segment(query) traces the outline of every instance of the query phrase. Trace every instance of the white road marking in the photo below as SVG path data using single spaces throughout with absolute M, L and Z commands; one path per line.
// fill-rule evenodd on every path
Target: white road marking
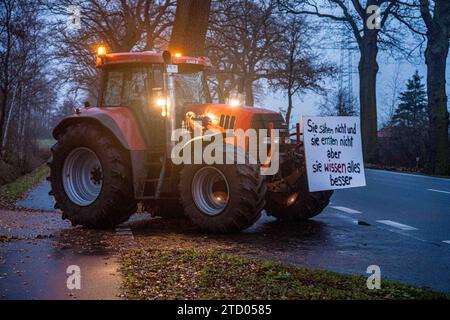
M 403 230 L 407 231 L 418 230 L 417 228 L 403 224 L 394 221 L 388 220 L 377 220 L 378 223 L 380 223 L 397 228 Z
M 441 193 L 450 194 L 450 191 L 446 191 L 433 189 L 426 189 L 429 191 L 437 192 Z
M 450 244 L 450 240 L 446 240 L 442 242 L 445 242 L 443 243 Z
M 344 214 L 338 213 L 336 213 L 337 216 L 353 224 L 358 224 L 358 220 L 355 219 L 350 217 L 350 216 Z
M 410 233 L 404 232 L 404 230 L 390 229 L 388 231 L 392 232 L 399 235 L 411 238 L 418 241 L 426 243 L 436 244 L 435 242 L 429 241 L 418 237 Z
M 337 210 L 351 214 L 362 214 L 362 212 L 360 212 L 360 211 L 345 207 L 341 206 L 331 206 L 331 208 L 333 208 Z

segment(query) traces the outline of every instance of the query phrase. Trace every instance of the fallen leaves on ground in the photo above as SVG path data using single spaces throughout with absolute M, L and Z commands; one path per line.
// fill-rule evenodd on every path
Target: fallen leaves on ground
M 148 249 L 138 249 L 124 255 L 122 260 L 123 266 L 121 270 L 125 278 L 124 287 L 127 298 L 132 299 L 449 299 L 447 295 L 388 281 L 383 281 L 381 290 L 368 290 L 366 284 L 366 278 L 358 276 L 350 276 L 322 270 L 316 270 L 247 258 L 204 250 Z

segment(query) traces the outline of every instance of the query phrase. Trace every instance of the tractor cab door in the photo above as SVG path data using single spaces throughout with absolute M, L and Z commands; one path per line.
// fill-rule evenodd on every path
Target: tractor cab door
M 145 140 L 149 148 L 154 150 L 159 149 L 164 150 L 166 142 L 165 129 L 164 124 L 165 120 L 158 105 L 158 97 L 162 96 L 164 87 L 163 80 L 162 66 L 158 65 L 119 65 L 108 67 L 105 71 L 102 98 L 100 105 L 103 107 L 125 107 L 131 110 L 135 116 Z
M 152 151 L 164 151 L 166 144 L 166 134 L 165 121 L 160 102 L 163 97 L 163 92 L 164 88 L 162 68 L 157 65 L 147 67 L 136 67 L 131 69 L 128 75 L 129 79 L 126 83 L 129 88 L 124 88 L 129 91 L 128 100 L 127 104 L 133 111 L 137 119 L 140 124 L 141 130 L 146 138 L 148 146 Z

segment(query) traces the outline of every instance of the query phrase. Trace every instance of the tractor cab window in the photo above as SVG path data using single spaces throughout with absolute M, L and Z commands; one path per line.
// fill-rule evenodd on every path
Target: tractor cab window
M 122 67 L 116 67 L 106 71 L 103 99 L 103 107 L 118 107 L 147 108 L 149 102 L 153 96 L 161 93 L 163 87 L 162 72 L 159 68 L 150 66 L 140 67 L 120 66 Z
M 198 104 L 205 103 L 205 96 L 203 88 L 203 84 L 202 73 L 198 72 L 197 73 L 175 74 L 175 86 L 176 106 L 183 106 L 187 104 Z
M 124 71 L 108 71 L 106 79 L 106 85 L 104 99 L 104 106 L 116 107 L 120 106 L 122 101 L 122 93 L 124 77 Z
M 105 107 L 128 107 L 142 109 L 148 108 L 152 106 L 158 98 L 163 96 L 164 89 L 162 65 L 136 66 L 124 65 L 126 66 L 114 66 L 107 70 L 104 85 L 103 101 L 102 105 Z M 181 65 L 178 73 L 174 75 L 176 108 L 179 109 L 188 104 L 199 104 L 207 102 L 204 87 L 203 71 L 197 66 Z
M 180 108 L 188 104 L 198 104 L 207 103 L 206 98 L 204 84 L 204 77 L 202 68 L 199 68 L 199 66 L 193 65 L 179 65 L 179 73 L 175 74 L 174 73 L 175 87 L 176 108 Z
M 151 71 L 147 68 L 131 68 L 130 73 L 127 75 L 124 88 L 123 101 L 124 106 L 131 106 L 137 108 L 145 108 L 147 105 L 147 97 L 150 91 L 148 87 L 151 77 Z

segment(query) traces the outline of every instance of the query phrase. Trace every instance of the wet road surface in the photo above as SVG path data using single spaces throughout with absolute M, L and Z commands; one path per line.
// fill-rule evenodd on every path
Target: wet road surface
M 131 248 L 146 247 L 189 248 L 208 248 L 255 257 L 351 274 L 365 275 L 368 265 L 380 265 L 383 279 L 397 280 L 404 283 L 450 292 L 450 240 L 450 206 L 450 180 L 372 170 L 367 170 L 368 188 L 343 190 L 336 192 L 329 207 L 318 217 L 303 223 L 281 223 L 265 215 L 251 228 L 237 235 L 206 235 L 200 233 L 186 221 L 170 219 L 154 219 L 145 214 L 136 214 L 133 219 L 114 231 L 93 231 L 70 227 L 68 223 L 61 220 L 58 213 L 51 211 L 53 207 L 52 200 L 47 196 L 48 186 L 45 181 L 17 206 L 45 210 L 44 212 L 22 210 L 16 211 L 0 211 L 0 299 L 39 299 L 46 298 L 69 299 L 120 299 L 120 277 L 118 261 L 119 254 Z M 82 290 L 68 291 L 66 284 L 68 265 L 79 265 L 82 272 Z
M 111 251 L 102 234 L 93 234 L 87 231 L 84 235 L 77 232 L 86 230 L 76 229 L 70 229 L 70 224 L 62 221 L 58 213 L 52 212 L 0 211 L 0 218 L 0 289 L 0 299 L 116 299 L 120 297 L 120 290 L 121 279 L 119 275 L 117 258 Z M 80 266 L 82 273 L 81 290 L 69 290 L 67 286 L 67 268 L 73 265 Z

